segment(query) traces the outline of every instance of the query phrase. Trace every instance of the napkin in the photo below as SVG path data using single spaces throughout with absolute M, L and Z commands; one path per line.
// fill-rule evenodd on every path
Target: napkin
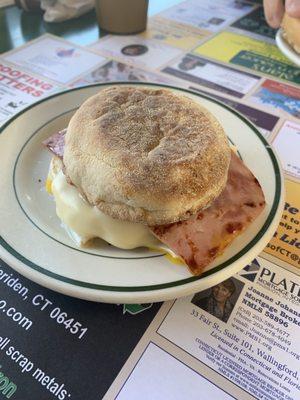
M 78 17 L 84 14 L 93 9 L 95 5 L 93 0 L 41 0 L 41 9 L 45 10 L 44 17 L 45 22 L 59 22 Z

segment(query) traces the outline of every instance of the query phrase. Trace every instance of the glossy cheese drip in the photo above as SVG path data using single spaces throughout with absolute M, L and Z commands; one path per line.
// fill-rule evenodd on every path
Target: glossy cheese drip
M 138 247 L 146 247 L 159 248 L 159 242 L 150 231 L 146 225 L 125 221 L 121 221 L 113 218 L 103 213 L 97 208 L 91 205 L 82 198 L 76 188 L 68 183 L 65 176 L 61 170 L 56 176 L 51 176 L 51 170 L 48 180 L 52 180 L 51 190 L 56 202 L 56 212 L 58 216 L 62 221 L 68 232 L 77 243 L 81 245 L 93 238 L 100 238 L 113 245 L 119 248 L 126 249 L 132 249 Z

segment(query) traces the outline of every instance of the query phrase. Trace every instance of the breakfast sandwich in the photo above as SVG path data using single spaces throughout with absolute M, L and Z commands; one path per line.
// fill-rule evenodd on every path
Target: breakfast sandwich
M 183 261 L 194 275 L 198 275 L 242 232 L 258 217 L 265 205 L 264 195 L 257 179 L 231 148 L 222 126 L 208 110 L 190 98 L 166 89 L 153 89 L 118 85 L 104 89 L 84 102 L 74 114 L 66 129 L 51 136 L 44 143 L 53 154 L 46 186 L 56 202 L 56 212 L 66 230 L 79 246 L 85 246 L 91 239 L 100 238 L 117 248 L 128 249 L 143 247 L 164 250 Z

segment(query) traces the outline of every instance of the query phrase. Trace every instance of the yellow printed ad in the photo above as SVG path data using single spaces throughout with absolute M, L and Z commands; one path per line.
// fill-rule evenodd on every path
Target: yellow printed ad
M 158 17 L 156 17 L 149 20 L 148 25 L 146 31 L 139 35 L 147 39 L 153 39 L 162 41 L 169 45 L 180 48 L 186 50 L 192 49 L 199 44 L 201 40 L 207 37 L 210 33 L 209 31 L 202 29 L 198 29 Z
M 286 200 L 284 212 L 279 226 L 273 238 L 264 251 L 296 267 L 300 268 L 300 184 L 287 180 L 285 181 L 286 191 Z
M 261 41 L 245 36 L 229 32 L 222 32 L 210 40 L 194 50 L 195 53 L 207 56 L 225 62 L 230 62 L 232 58 L 242 51 L 248 51 L 268 57 L 286 63 L 290 63 L 286 57 L 280 52 L 276 45 L 271 44 Z

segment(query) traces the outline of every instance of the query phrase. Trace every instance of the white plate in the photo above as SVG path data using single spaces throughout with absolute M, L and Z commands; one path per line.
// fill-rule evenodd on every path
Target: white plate
M 300 56 L 289 44 L 284 38 L 282 29 L 279 29 L 276 34 L 276 37 L 275 37 L 277 45 L 281 51 L 287 58 L 298 66 L 300 67 Z
M 193 277 L 185 266 L 172 264 L 161 254 L 142 249 L 126 251 L 103 244 L 87 249 L 78 249 L 62 228 L 56 214 L 53 198 L 46 193 L 44 186 L 51 155 L 41 144 L 43 140 L 56 131 L 65 127 L 76 109 L 87 98 L 111 84 L 100 84 L 81 88 L 74 89 L 53 95 L 27 108 L 2 127 L 0 141 L 1 195 L 0 201 L 1 223 L 0 256 L 17 271 L 33 281 L 52 289 L 72 296 L 95 301 L 118 303 L 132 303 L 161 301 L 187 295 L 207 288 L 224 280 L 241 269 L 262 251 L 272 236 L 279 222 L 283 207 L 283 183 L 282 174 L 276 156 L 266 141 L 253 125 L 239 114 L 217 101 L 183 89 L 172 89 L 191 97 L 207 107 L 220 121 L 229 137 L 238 148 L 243 159 L 259 180 L 265 193 L 267 205 L 265 213 L 258 218 L 247 231 L 238 237 L 230 247 L 199 277 Z M 141 84 L 134 85 L 154 87 L 164 85 Z

